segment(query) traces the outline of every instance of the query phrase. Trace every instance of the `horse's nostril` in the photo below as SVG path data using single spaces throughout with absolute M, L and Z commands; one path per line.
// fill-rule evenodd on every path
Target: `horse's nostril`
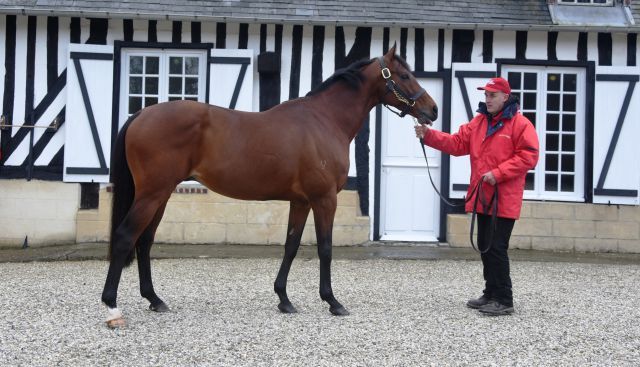
M 433 109 L 434 116 L 437 116 L 438 114 L 438 107 L 436 106 L 434 106 Z

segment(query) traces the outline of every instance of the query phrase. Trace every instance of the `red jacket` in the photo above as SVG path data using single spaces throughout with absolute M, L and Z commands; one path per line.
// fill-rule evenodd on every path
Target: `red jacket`
M 451 134 L 429 129 L 423 138 L 424 144 L 454 156 L 470 155 L 471 169 L 470 185 L 467 194 L 469 196 L 483 174 L 489 171 L 493 173 L 498 184 L 498 217 L 518 219 L 520 214 L 526 174 L 528 170 L 534 168 L 538 160 L 539 143 L 535 128 L 531 122 L 518 111 L 517 101 L 513 98 L 508 100 L 501 114 L 492 119 L 492 128 L 488 128 L 489 115 L 484 104 L 480 104 L 479 113 L 468 123 L 462 125 L 457 133 Z M 488 203 L 494 191 L 494 187 L 485 182 L 482 188 Z M 472 212 L 475 196 L 464 206 L 467 212 Z M 484 213 L 483 206 L 479 202 L 477 212 Z

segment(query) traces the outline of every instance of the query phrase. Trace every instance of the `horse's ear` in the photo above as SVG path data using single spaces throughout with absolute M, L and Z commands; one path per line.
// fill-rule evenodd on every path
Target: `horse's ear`
M 392 47 L 390 48 L 385 56 L 390 59 L 394 59 L 393 58 L 396 52 L 396 43 L 394 40 L 394 43 Z

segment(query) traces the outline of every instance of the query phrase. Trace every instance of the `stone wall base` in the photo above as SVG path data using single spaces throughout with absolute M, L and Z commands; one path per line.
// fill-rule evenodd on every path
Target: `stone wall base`
M 271 201 L 258 202 L 231 199 L 205 189 L 191 189 L 180 186 L 169 200 L 163 219 L 157 231 L 155 243 L 183 243 L 196 244 L 217 243 L 270 245 L 275 244 L 284 244 L 286 235 L 289 207 L 289 202 Z M 343 191 L 338 196 L 338 204 L 333 233 L 333 245 L 356 245 L 369 241 L 369 217 L 360 215 L 358 194 L 354 191 Z M 112 194 L 103 188 L 100 192 L 99 208 L 92 210 L 79 210 L 77 216 L 77 225 L 76 242 L 105 242 L 109 240 L 109 229 Z M 301 242 L 305 244 L 316 243 L 313 216 L 310 212 Z
M 516 223 L 511 237 L 510 248 L 561 251 L 591 252 L 640 253 L 640 206 L 634 206 L 547 202 L 535 202 L 525 201 L 520 219 Z M 469 236 L 470 214 L 453 214 L 447 216 L 447 242 L 454 247 L 470 247 Z

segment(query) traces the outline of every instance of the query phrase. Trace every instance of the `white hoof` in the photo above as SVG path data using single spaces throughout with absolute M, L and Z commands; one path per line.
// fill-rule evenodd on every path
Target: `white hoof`
M 106 320 L 105 321 L 107 325 L 109 328 L 113 328 L 124 327 L 125 325 L 125 321 L 122 314 L 118 308 L 108 308 L 108 316 Z
M 107 322 L 113 320 L 118 319 L 123 317 L 122 313 L 121 312 L 118 308 L 108 308 L 108 316 L 106 320 Z

